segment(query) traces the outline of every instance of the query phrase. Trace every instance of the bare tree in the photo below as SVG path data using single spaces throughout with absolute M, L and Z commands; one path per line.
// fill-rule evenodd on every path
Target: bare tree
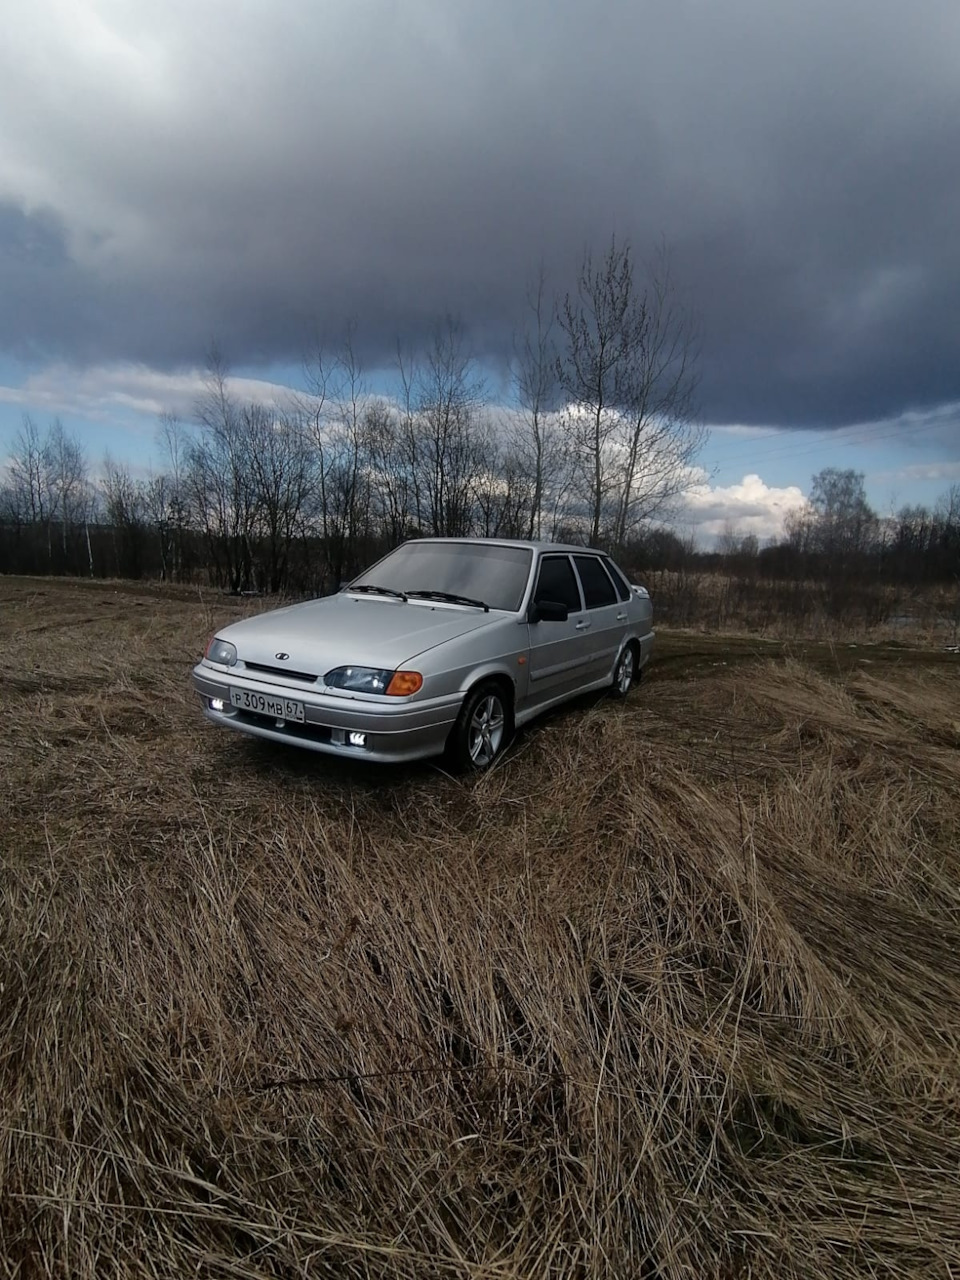
M 31 523 L 29 507 L 24 492 L 15 482 L 11 473 L 0 487 L 0 564 L 5 572 L 18 572 L 29 566 L 33 550 L 35 526 Z
M 939 499 L 936 505 L 934 515 L 938 528 L 939 539 L 953 569 L 960 573 L 960 484 L 953 484 Z
M 371 507 L 370 428 L 369 409 L 371 400 L 362 363 L 355 342 L 355 326 L 352 322 L 347 327 L 340 345 L 334 370 L 335 400 L 331 438 L 335 448 L 335 465 L 329 469 L 326 486 L 326 502 L 328 510 L 328 556 L 335 581 L 339 583 L 359 569 L 360 549 L 371 533 Z
M 628 248 L 620 250 L 613 241 L 599 268 L 595 268 L 590 251 L 584 254 L 575 295 L 567 294 L 559 311 L 559 325 L 566 345 L 556 362 L 557 377 L 566 398 L 570 434 L 582 469 L 591 545 L 600 545 L 605 512 L 611 486 L 609 471 L 610 446 L 618 425 L 620 407 L 626 397 L 626 377 L 642 341 L 643 314 L 634 293 L 632 265 Z
M 692 321 L 678 300 L 664 249 L 650 272 L 642 306 L 643 316 L 642 339 L 626 379 L 626 395 L 616 436 L 616 505 L 612 542 L 619 549 L 638 524 L 661 515 L 670 502 L 690 487 L 690 466 L 703 444 L 703 430 L 695 420 L 694 396 L 697 383 L 697 341 Z
M 209 354 L 204 391 L 196 406 L 199 437 L 189 449 L 188 473 L 191 501 L 206 539 L 210 557 L 217 577 L 235 592 L 250 588 L 252 572 L 252 541 L 257 515 L 257 503 L 251 463 L 250 419 L 233 400 L 229 392 L 226 363 L 215 349 Z
M 491 429 L 486 435 L 487 465 L 474 481 L 473 492 L 475 512 L 474 529 L 479 536 L 518 538 L 540 536 L 539 525 L 534 536 L 530 532 L 531 512 L 534 508 L 534 480 L 527 464 L 530 459 L 519 457 L 513 444 L 499 442 Z
M 518 494 L 526 481 L 525 521 L 517 533 L 528 538 L 542 538 L 548 508 L 556 505 L 557 491 L 565 488 L 568 457 L 554 408 L 557 390 L 557 362 L 554 338 L 555 322 L 552 306 L 547 302 L 545 273 L 542 265 L 527 295 L 528 323 L 519 338 L 515 340 L 514 387 L 519 410 L 510 433 L 512 447 L 507 455 L 512 465 L 511 491 Z
M 37 525 L 46 524 L 50 501 L 49 486 L 44 454 L 44 445 L 37 427 L 29 414 L 24 414 L 20 429 L 14 439 L 10 465 L 11 483 L 17 495 L 18 507 L 24 512 L 25 518 L 31 524 Z
M 67 432 L 59 419 L 54 419 L 43 438 L 29 414 L 24 416 L 21 427 L 14 441 L 10 466 L 12 492 L 16 495 L 16 506 L 32 526 L 43 530 L 46 548 L 46 568 L 70 571 L 78 568 L 84 558 L 74 534 L 81 529 L 85 537 L 88 564 L 92 573 L 92 554 L 90 547 L 89 522 L 93 501 L 85 452 L 79 439 Z M 55 531 L 58 552 L 55 557 Z
M 866 500 L 864 474 L 853 469 L 826 468 L 813 477 L 809 501 L 805 507 L 788 517 L 787 528 L 790 541 L 797 549 L 822 556 L 831 568 L 840 569 L 849 564 L 851 559 L 866 552 L 873 543 L 879 527 L 878 519 Z
M 305 368 L 311 398 L 304 406 L 310 422 L 310 435 L 316 457 L 317 513 L 323 543 L 326 571 L 335 586 L 357 568 L 361 545 L 370 537 L 372 512 L 370 441 L 368 419 L 372 402 L 355 339 L 355 324 L 349 322 L 338 345 L 330 355 L 319 343 Z
M 950 612 L 953 629 L 952 641 L 956 644 L 960 635 L 960 485 L 954 484 L 938 501 L 935 512 L 936 526 L 935 559 L 942 576 L 951 580 L 954 588 L 952 605 Z
M 117 573 L 123 577 L 138 579 L 143 576 L 146 554 L 148 505 L 144 485 L 133 478 L 127 465 L 115 462 L 108 453 L 104 459 L 100 480 L 100 489 L 103 505 L 103 514 L 110 527 Z
M 658 512 L 689 485 L 688 466 L 703 440 L 692 420 L 696 351 L 692 326 L 677 304 L 663 256 L 646 289 L 637 286 L 629 244 L 620 248 L 614 239 L 598 266 L 588 251 L 584 257 L 575 294 L 567 294 L 557 314 L 564 345 L 556 363 L 558 381 L 566 398 L 569 430 L 581 466 L 590 543 L 598 546 L 603 540 L 622 547 L 629 532 Z
M 68 568 L 70 561 L 70 537 L 73 527 L 86 524 L 91 497 L 88 487 L 88 467 L 83 447 L 78 438 L 68 433 L 58 417 L 52 423 L 44 444 L 43 456 L 50 502 L 48 510 L 48 520 L 59 524 L 64 569 Z
M 257 405 L 250 405 L 242 411 L 248 445 L 256 515 L 255 526 L 262 567 L 261 580 L 264 588 L 274 593 L 285 587 L 291 548 L 301 530 L 304 514 L 314 486 L 314 476 L 310 444 L 300 416 L 296 414 L 275 414 Z
M 165 468 L 148 482 L 146 497 L 151 518 L 157 533 L 161 566 L 161 579 L 183 580 L 187 572 L 187 533 L 190 523 L 190 503 L 188 481 L 190 452 L 193 441 L 189 429 L 176 415 L 167 413 L 161 416 L 156 437 L 164 455 Z
M 173 530 L 174 525 L 173 506 L 174 481 L 167 471 L 160 471 L 150 476 L 144 488 L 144 498 L 148 519 L 156 535 L 159 560 L 160 581 L 181 580 L 177 569 Z
M 365 409 L 364 429 L 370 478 L 372 510 L 381 536 L 393 547 L 411 535 L 417 524 L 414 476 L 411 470 L 408 435 L 403 417 L 392 405 L 380 400 L 370 400 Z
M 309 519 L 313 522 L 321 536 L 326 569 L 321 571 L 321 585 L 329 574 L 338 586 L 338 571 L 331 563 L 330 550 L 337 536 L 336 523 L 331 514 L 330 492 L 338 487 L 342 472 L 341 441 L 335 428 L 336 408 L 331 391 L 338 369 L 337 356 L 331 358 L 318 334 L 311 353 L 304 359 L 303 370 L 308 395 L 301 400 L 301 412 L 308 427 L 310 441 L 314 454 L 315 502 L 310 504 Z
M 471 532 L 473 517 L 473 488 L 486 463 L 484 434 L 477 422 L 484 386 L 466 346 L 463 326 L 459 320 L 449 316 L 435 332 L 422 362 L 400 366 L 406 411 L 405 424 L 419 525 L 434 536 L 460 536 Z

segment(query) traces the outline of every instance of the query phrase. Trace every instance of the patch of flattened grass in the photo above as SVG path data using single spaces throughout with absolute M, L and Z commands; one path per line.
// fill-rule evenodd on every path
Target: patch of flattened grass
M 461 781 L 429 765 L 365 770 L 219 733 L 204 723 L 188 687 L 189 663 L 220 618 L 203 604 L 83 587 L 82 601 L 52 582 L 0 619 L 0 656 L 19 681 L 4 687 L 0 782 L 0 1276 L 404 1276 L 899 1277 L 960 1273 L 960 751 L 952 733 L 960 718 L 956 672 L 900 658 L 887 668 L 727 650 L 727 640 L 702 637 L 675 663 L 667 636 L 648 676 L 624 706 L 592 698 L 536 722 L 490 775 Z M 109 604 L 108 626 L 37 626 L 93 612 Z

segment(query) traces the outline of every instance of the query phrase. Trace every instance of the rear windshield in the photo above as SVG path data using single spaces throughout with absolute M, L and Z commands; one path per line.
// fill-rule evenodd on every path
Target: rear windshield
M 528 578 L 533 553 L 531 549 L 469 542 L 412 542 L 398 548 L 355 580 L 355 584 L 367 583 L 401 591 L 441 591 L 472 598 L 485 603 L 492 609 L 516 611 L 520 608 Z

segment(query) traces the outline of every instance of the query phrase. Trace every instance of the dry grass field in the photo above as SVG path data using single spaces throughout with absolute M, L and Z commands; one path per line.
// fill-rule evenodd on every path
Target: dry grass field
M 236 603 L 138 587 L 0 578 L 0 1274 L 5 1277 L 540 1277 L 589 1278 L 960 1277 L 960 657 L 882 646 L 785 648 L 748 639 L 663 635 L 646 679 L 623 707 L 594 697 L 526 730 L 492 775 L 462 781 L 432 766 L 366 770 L 221 733 L 204 722 L 188 686 L 189 668 L 213 627 L 242 610 Z

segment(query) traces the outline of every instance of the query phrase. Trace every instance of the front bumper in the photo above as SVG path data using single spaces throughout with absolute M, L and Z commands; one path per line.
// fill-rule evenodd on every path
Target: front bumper
M 193 685 L 207 718 L 221 727 L 282 743 L 336 756 L 378 762 L 400 762 L 441 754 L 461 706 L 462 694 L 413 702 L 398 698 L 395 705 L 315 692 L 288 684 L 281 685 L 253 679 L 241 673 L 221 672 L 203 661 L 193 669 Z M 230 706 L 230 688 L 242 689 L 295 700 L 304 706 L 304 722 L 283 721 Z M 363 745 L 350 745 L 350 734 L 364 734 Z M 214 710 L 212 701 L 223 703 L 223 710 Z

